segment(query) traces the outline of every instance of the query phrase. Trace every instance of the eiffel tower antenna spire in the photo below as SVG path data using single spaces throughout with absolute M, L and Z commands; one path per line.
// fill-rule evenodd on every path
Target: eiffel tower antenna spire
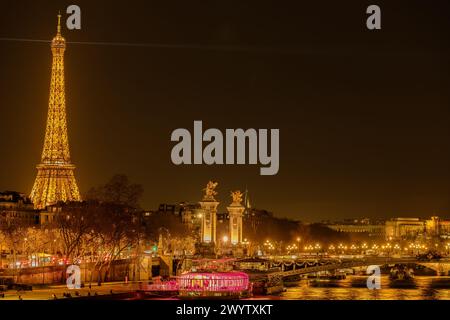
M 59 34 L 60 36 L 61 32 L 61 14 L 59 10 L 58 17 L 58 21 L 57 30 L 57 34 Z
M 37 176 L 30 197 L 33 202 L 36 209 L 43 209 L 49 205 L 54 204 L 60 201 L 80 201 L 81 199 L 75 178 L 74 173 L 75 166 L 71 163 L 68 138 L 66 113 L 65 92 L 64 65 L 64 54 L 66 47 L 66 41 L 61 34 L 61 16 L 59 13 L 57 32 L 51 43 L 52 59 L 52 64 L 48 113 L 44 143 L 41 160 L 41 162 L 37 167 Z

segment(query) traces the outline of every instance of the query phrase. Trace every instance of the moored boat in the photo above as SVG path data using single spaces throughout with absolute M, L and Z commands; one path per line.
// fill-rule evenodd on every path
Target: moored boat
M 252 286 L 249 280 L 249 276 L 243 272 L 189 272 L 178 277 L 178 283 L 179 297 L 185 299 L 193 299 L 197 298 L 206 299 L 237 299 L 251 296 L 252 292 Z

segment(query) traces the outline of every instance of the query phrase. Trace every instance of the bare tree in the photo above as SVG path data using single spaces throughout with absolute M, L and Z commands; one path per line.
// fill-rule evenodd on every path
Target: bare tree
M 97 200 L 103 202 L 114 203 L 119 205 L 123 205 L 135 208 L 139 208 L 139 201 L 142 196 L 143 192 L 143 187 L 139 184 L 130 183 L 130 182 L 127 176 L 122 174 L 116 174 L 104 185 L 98 187 L 92 188 L 87 193 L 85 198 L 89 200 Z
M 93 240 L 92 234 L 94 230 L 94 225 L 91 216 L 95 214 L 97 205 L 92 203 L 70 203 L 62 206 L 61 210 L 55 217 L 56 226 L 62 241 L 62 252 L 66 260 L 67 260 L 71 263 L 76 263 L 84 256 L 89 242 Z
M 16 269 L 17 267 L 17 255 L 18 251 L 23 251 L 23 247 L 26 231 L 26 223 L 21 219 L 17 219 L 10 217 L 4 212 L 0 214 L 0 231 L 3 235 L 4 240 L 7 247 L 12 251 L 13 257 L 13 268 Z

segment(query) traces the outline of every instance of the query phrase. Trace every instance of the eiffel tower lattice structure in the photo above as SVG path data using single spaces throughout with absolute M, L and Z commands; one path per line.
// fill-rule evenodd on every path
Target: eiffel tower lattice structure
M 74 174 L 75 165 L 71 164 L 67 128 L 65 96 L 64 63 L 64 54 L 66 47 L 66 42 L 64 38 L 61 34 L 61 15 L 58 15 L 58 20 L 57 33 L 51 43 L 51 50 L 53 55 L 51 77 L 49 103 L 44 145 L 41 159 L 41 163 L 37 167 L 37 176 L 30 195 L 36 209 L 41 209 L 61 201 L 80 201 L 81 199 L 79 191 Z

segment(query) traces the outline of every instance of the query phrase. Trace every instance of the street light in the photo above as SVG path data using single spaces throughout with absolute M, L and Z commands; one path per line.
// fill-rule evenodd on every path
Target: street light
M 363 243 L 361 246 L 361 253 L 365 255 L 366 253 L 367 255 L 367 249 L 368 247 L 366 243 Z

